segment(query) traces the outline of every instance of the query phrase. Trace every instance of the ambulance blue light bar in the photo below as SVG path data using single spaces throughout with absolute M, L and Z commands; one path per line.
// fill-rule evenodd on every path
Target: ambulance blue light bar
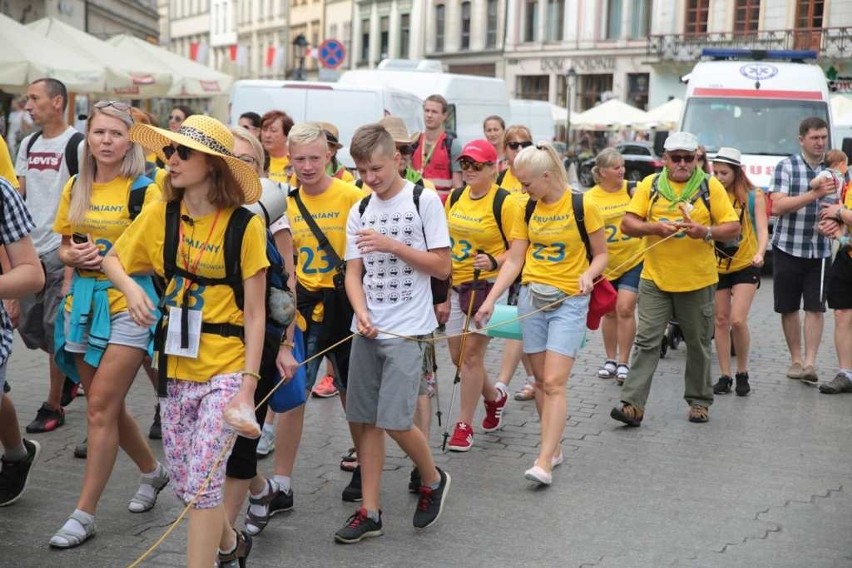
M 800 62 L 809 59 L 816 59 L 819 52 L 812 50 L 770 50 L 748 49 L 716 48 L 704 48 L 701 53 L 701 57 L 707 57 L 719 60 L 765 60 L 788 61 L 796 61 Z

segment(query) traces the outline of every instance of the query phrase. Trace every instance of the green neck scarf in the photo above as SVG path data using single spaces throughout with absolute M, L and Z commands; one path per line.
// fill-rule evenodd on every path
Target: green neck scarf
M 423 180 L 422 175 L 410 166 L 407 166 L 403 177 L 408 181 L 410 181 L 415 184 L 417 184 Z
M 702 182 L 706 176 L 705 172 L 701 168 L 696 167 L 691 176 L 687 181 L 683 190 L 679 196 L 676 195 L 668 177 L 668 168 L 664 168 L 658 179 L 658 193 L 671 203 L 667 209 L 672 210 L 676 208 L 678 204 L 684 202 L 688 203 L 693 201 L 698 192 Z

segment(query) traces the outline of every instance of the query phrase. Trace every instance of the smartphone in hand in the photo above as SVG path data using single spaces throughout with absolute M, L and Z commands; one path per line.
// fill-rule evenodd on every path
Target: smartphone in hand
M 76 232 L 72 234 L 72 241 L 77 244 L 84 244 L 88 242 L 88 236 L 84 234 Z

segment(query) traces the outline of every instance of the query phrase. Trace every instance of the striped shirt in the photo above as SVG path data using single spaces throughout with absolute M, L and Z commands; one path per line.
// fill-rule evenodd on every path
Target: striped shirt
M 820 205 L 826 198 L 811 202 L 799 209 L 777 217 L 772 240 L 773 246 L 795 257 L 810 259 L 826 258 L 831 255 L 830 239 L 820 234 L 817 229 Z M 810 190 L 809 183 L 821 172 L 826 169 L 825 164 L 819 164 L 813 167 L 798 153 L 782 160 L 776 165 L 772 183 L 767 191 L 771 194 L 776 193 L 792 197 L 805 194 Z
M 0 245 L 7 245 L 17 242 L 31 233 L 35 225 L 22 198 L 5 178 L 0 177 Z M 13 339 L 13 328 L 4 307 L 0 304 L 0 365 L 4 365 L 11 351 Z

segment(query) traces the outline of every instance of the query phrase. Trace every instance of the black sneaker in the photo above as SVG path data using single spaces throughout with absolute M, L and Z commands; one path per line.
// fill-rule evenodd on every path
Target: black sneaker
M 269 505 L 269 509 L 268 510 L 270 519 L 279 513 L 288 512 L 292 510 L 294 506 L 294 497 L 292 489 L 286 492 L 279 489 Z
M 52 431 L 65 424 L 65 414 L 63 408 L 53 409 L 45 401 L 38 411 L 36 417 L 26 428 L 26 433 L 42 433 Z
M 75 458 L 82 459 L 87 459 L 87 436 L 82 442 L 76 445 L 73 454 Z
M 71 403 L 79 394 L 79 384 L 74 382 L 66 376 L 63 385 L 60 406 L 65 407 Z
M 736 373 L 735 377 L 736 381 L 735 391 L 736 395 L 741 396 L 746 396 L 750 392 L 749 377 L 748 371 L 741 373 Z
M 360 465 L 353 470 L 350 482 L 344 489 L 342 493 L 342 500 L 348 502 L 362 502 L 362 491 L 361 474 Z
M 5 456 L 0 457 L 0 463 L 3 467 L 0 471 L 0 507 L 11 505 L 15 502 L 22 496 L 26 489 L 30 471 L 33 465 L 37 462 L 41 450 L 39 442 L 23 439 L 23 443 L 27 451 L 27 457 L 23 460 L 14 462 L 6 460 Z
M 361 508 L 349 517 L 345 525 L 335 533 L 335 541 L 340 543 L 349 544 L 360 542 L 363 538 L 376 537 L 383 535 L 381 516 L 381 511 L 379 511 L 379 520 L 375 521 L 369 518 L 365 509 Z
M 410 475 L 410 479 L 408 487 L 409 492 L 415 494 L 420 492 L 420 488 L 422 484 L 421 477 L 418 469 L 415 466 L 411 471 Z
M 417 508 L 414 515 L 413 522 L 415 528 L 426 528 L 434 524 L 440 517 L 446 495 L 451 483 L 451 478 L 449 474 L 437 467 L 440 478 L 440 484 L 438 488 L 434 490 L 426 486 L 422 486 L 420 490 L 420 497 Z
M 730 376 L 722 375 L 717 382 L 713 387 L 713 392 L 718 395 L 725 394 L 729 394 L 731 391 L 731 386 L 733 382 Z
M 149 439 L 154 440 L 162 440 L 162 435 L 160 413 L 160 404 L 158 403 L 155 407 L 155 415 L 151 426 L 148 435 Z
M 235 548 L 232 552 L 225 554 L 219 552 L 217 556 L 217 568 L 245 568 L 247 559 L 252 549 L 252 537 L 242 531 L 236 531 L 236 544 Z

